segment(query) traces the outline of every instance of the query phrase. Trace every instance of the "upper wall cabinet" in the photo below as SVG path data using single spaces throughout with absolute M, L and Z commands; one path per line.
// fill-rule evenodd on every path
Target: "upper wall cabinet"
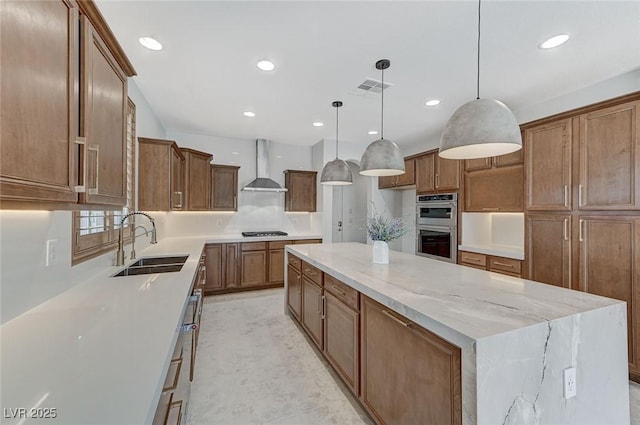
M 92 1 L 52 1 L 0 2 L 0 61 L 2 65 L 0 92 L 2 92 L 0 142 L 3 148 L 0 163 L 0 196 L 3 208 L 51 209 L 68 208 L 79 203 L 116 206 L 124 205 L 126 190 L 126 132 L 127 76 L 134 76 L 135 72 Z
M 460 161 L 440 158 L 436 150 L 425 153 L 415 158 L 416 193 L 421 194 L 434 192 L 453 191 L 459 190 L 460 185 Z
M 316 179 L 316 171 L 285 170 L 285 186 L 288 190 L 285 194 L 285 211 L 296 212 L 316 212 L 316 196 L 317 192 Z
M 210 163 L 212 155 L 208 153 L 186 148 L 180 148 L 185 157 L 185 209 L 190 211 L 199 210 L 201 211 L 210 209 L 211 182 L 210 172 L 211 174 Z
M 223 165 L 211 164 L 211 210 L 220 211 L 237 211 L 238 174 L 239 167 Z
M 592 112 L 579 115 L 579 165 L 578 208 L 582 210 L 623 210 L 640 208 L 640 137 L 637 126 L 640 121 L 640 100 Z
M 394 176 L 383 176 L 378 178 L 378 189 L 385 189 L 389 188 L 396 189 L 402 189 L 414 187 L 416 183 L 415 178 L 415 158 L 405 158 L 404 162 L 405 164 L 405 171 L 403 174 Z
M 184 166 L 185 158 L 175 142 L 171 140 L 167 140 L 143 138 L 138 138 L 138 209 L 148 211 L 159 211 L 182 210 L 184 202 Z

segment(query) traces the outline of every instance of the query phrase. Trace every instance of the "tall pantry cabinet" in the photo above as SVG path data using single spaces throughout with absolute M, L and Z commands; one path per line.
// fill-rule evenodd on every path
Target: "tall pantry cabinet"
M 0 2 L 0 61 L 2 68 L 0 75 L 2 97 L 0 139 L 2 146 L 0 165 L 0 194 L 3 208 L 55 209 L 65 205 L 82 204 L 124 206 L 126 195 L 126 135 L 127 77 L 136 75 L 133 68 L 93 2 L 86 0 L 49 0 Z
M 637 128 L 640 123 L 640 92 L 524 125 L 525 175 L 525 239 L 526 273 L 528 278 L 534 280 L 622 300 L 627 303 L 629 372 L 632 378 L 640 380 L 640 263 L 640 135 Z

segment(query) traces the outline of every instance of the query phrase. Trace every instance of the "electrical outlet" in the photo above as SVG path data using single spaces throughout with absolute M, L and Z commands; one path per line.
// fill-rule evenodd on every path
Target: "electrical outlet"
M 46 267 L 47 267 L 54 265 L 57 261 L 57 240 L 47 240 L 46 245 Z
M 576 371 L 576 367 L 569 367 L 563 371 L 564 381 L 564 398 L 569 399 L 575 397 L 577 394 Z
M 222 220 L 221 219 L 217 219 L 217 226 L 218 228 L 221 227 L 222 223 Z

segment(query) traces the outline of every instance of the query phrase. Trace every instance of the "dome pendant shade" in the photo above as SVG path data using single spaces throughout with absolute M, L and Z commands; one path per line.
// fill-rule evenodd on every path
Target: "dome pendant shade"
M 391 176 L 403 174 L 405 171 L 404 159 L 397 144 L 389 140 L 383 139 L 378 139 L 370 144 L 366 149 L 361 159 L 359 174 L 367 176 Z
M 515 116 L 506 105 L 496 99 L 477 99 L 463 105 L 457 109 L 447 123 L 441 137 L 439 156 L 448 159 L 470 159 L 496 156 L 518 151 L 522 146 L 521 132 Z
M 347 163 L 343 160 L 337 158 L 326 163 L 322 170 L 321 175 L 320 183 L 327 185 L 349 185 L 353 183 L 351 171 Z

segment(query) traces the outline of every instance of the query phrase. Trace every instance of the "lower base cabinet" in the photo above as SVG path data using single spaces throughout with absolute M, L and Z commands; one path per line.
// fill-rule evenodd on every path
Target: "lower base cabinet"
M 321 351 L 323 348 L 323 312 L 324 306 L 323 291 L 322 287 L 318 285 L 303 275 L 302 280 L 302 318 L 301 323 L 310 337 Z
M 355 395 L 359 394 L 359 312 L 349 307 L 337 297 L 325 289 L 324 354 L 329 362 L 342 378 L 345 383 Z
M 499 273 L 521 278 L 522 270 L 522 261 L 514 259 L 475 253 L 464 251 L 459 251 L 458 256 L 458 263 L 465 266 Z
M 361 339 L 362 359 L 361 363 L 362 373 L 361 400 L 366 408 L 379 424 L 396 425 L 437 424 L 461 424 L 461 352 L 459 348 L 452 345 L 428 331 L 399 316 L 372 300 L 362 296 L 362 326 Z
M 288 306 L 290 311 L 298 321 L 301 321 L 302 302 L 301 281 L 301 273 L 291 265 L 288 266 L 287 283 L 287 298 Z

